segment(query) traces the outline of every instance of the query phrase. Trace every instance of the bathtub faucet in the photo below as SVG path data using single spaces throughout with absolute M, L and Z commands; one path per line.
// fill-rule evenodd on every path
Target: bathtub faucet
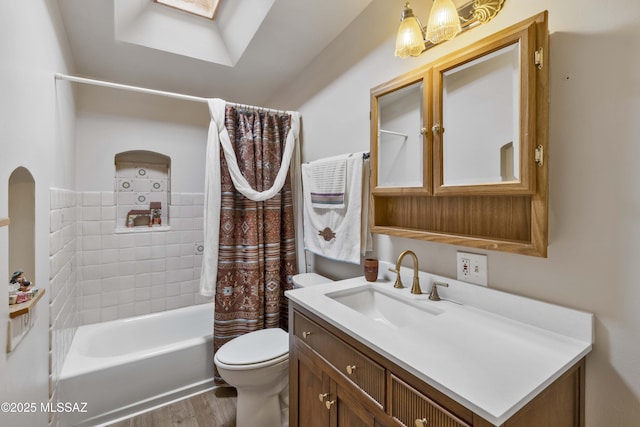
M 400 269 L 403 258 L 407 255 L 411 255 L 413 262 L 413 282 L 411 290 L 411 294 L 420 294 L 422 293 L 419 281 L 418 271 L 418 259 L 416 255 L 412 250 L 406 250 L 401 253 L 397 260 L 395 269 L 389 268 L 389 271 L 397 273 L 396 280 L 394 286 L 396 288 L 403 288 L 404 286 L 401 279 Z

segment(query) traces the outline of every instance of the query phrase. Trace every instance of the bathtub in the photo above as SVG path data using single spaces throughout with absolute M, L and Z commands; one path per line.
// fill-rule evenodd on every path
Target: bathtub
M 107 424 L 198 393 L 214 388 L 212 331 L 213 327 L 213 304 L 204 304 L 152 314 L 78 327 L 59 377 L 58 402 L 85 403 L 81 411 L 59 413 L 61 427 L 80 426 L 94 426 Z

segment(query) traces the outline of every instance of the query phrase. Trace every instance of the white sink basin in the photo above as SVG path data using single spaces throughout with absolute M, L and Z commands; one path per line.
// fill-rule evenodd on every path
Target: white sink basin
M 326 296 L 356 311 L 377 322 L 396 328 L 400 328 L 413 325 L 420 324 L 424 318 L 431 318 L 442 313 L 442 310 L 427 306 L 428 302 L 424 300 L 418 301 L 411 301 L 405 298 L 381 291 L 370 286 L 366 286 L 348 290 L 335 292 L 326 294 Z

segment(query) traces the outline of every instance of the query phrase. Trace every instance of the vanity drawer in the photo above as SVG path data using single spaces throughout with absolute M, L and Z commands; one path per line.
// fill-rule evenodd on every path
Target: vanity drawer
M 470 427 L 470 425 L 454 415 L 415 389 L 392 374 L 390 375 L 391 387 L 390 410 L 392 416 L 404 425 L 408 427 L 419 427 L 423 426 L 434 427 Z
M 294 335 L 329 362 L 333 367 L 358 386 L 380 404 L 384 406 L 385 388 L 385 368 L 370 359 L 314 322 L 297 312 L 294 312 Z

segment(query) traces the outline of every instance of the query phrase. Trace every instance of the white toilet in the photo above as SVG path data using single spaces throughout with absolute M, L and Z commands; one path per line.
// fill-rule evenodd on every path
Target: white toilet
M 215 354 L 214 361 L 220 375 L 226 382 L 237 389 L 237 404 L 236 427 L 260 426 L 265 427 L 288 427 L 288 381 L 289 341 L 287 332 L 277 327 L 255 331 L 238 337 L 223 345 Z M 306 273 L 293 276 L 294 287 L 303 287 L 326 283 L 332 280 L 314 273 Z

